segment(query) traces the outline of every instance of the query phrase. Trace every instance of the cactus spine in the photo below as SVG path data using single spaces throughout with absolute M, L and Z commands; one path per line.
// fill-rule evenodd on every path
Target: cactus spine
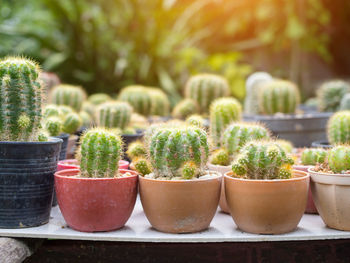
M 287 179 L 291 177 L 292 164 L 294 163 L 293 159 L 288 156 L 285 152 L 276 142 L 272 141 L 251 141 L 243 147 L 240 153 L 234 161 L 232 165 L 232 170 L 235 176 L 236 176 L 248 179 Z
M 350 143 L 350 111 L 341 111 L 336 113 L 329 119 L 327 132 L 328 140 L 332 145 L 342 143 Z
M 231 122 L 236 121 L 241 119 L 241 111 L 242 109 L 240 103 L 236 99 L 232 98 L 219 98 L 212 103 L 210 107 L 210 134 L 212 139 L 215 146 L 220 147 L 221 143 L 221 136 L 225 129 Z
M 50 102 L 54 104 L 61 105 L 65 105 L 69 106 L 77 112 L 79 112 L 81 109 L 83 102 L 86 98 L 86 94 L 85 92 L 81 87 L 77 86 L 69 85 L 65 84 L 61 84 L 53 88 L 50 94 Z
M 150 163 L 144 158 L 138 158 L 135 162 L 135 167 L 136 171 L 137 171 L 143 176 L 150 174 L 152 172 L 152 168 Z
M 40 71 L 38 65 L 32 61 L 27 59 L 16 57 L 10 57 L 0 61 L 0 141 L 37 141 L 39 132 L 41 127 L 41 121 L 42 87 L 38 80 L 38 76 Z
M 294 147 L 292 143 L 290 141 L 281 139 L 278 139 L 274 141 L 279 144 L 286 153 L 292 153 Z
M 319 89 L 318 92 L 317 96 L 319 101 L 319 110 L 325 112 L 334 112 L 339 110 L 340 104 L 343 97 L 348 93 L 350 93 L 350 86 L 347 82 L 340 80 L 331 80 L 333 81 L 328 81 L 322 84 Z
M 109 128 L 118 128 L 122 130 L 124 130 L 128 125 L 130 121 L 133 110 L 131 106 L 128 103 L 124 102 L 107 102 L 102 104 L 101 104 L 97 110 L 97 120 L 98 126 Z
M 190 125 L 202 128 L 206 127 L 205 126 L 205 122 L 204 118 L 200 115 L 195 114 L 190 116 L 186 119 L 186 123 Z
M 105 102 L 112 100 L 112 99 L 108 94 L 102 93 L 97 93 L 90 95 L 88 98 L 88 102 L 92 103 L 94 105 L 99 105 Z
M 181 119 L 185 119 L 191 115 L 195 114 L 199 112 L 199 108 L 197 104 L 197 102 L 192 99 L 186 98 L 188 99 L 184 99 L 177 104 L 174 108 L 172 112 L 172 116 L 175 118 Z
M 301 163 L 304 165 L 315 165 L 319 163 L 323 163 L 325 160 L 327 156 L 327 151 L 323 149 L 319 148 L 311 148 L 309 149 L 304 149 L 301 155 Z
M 80 164 L 80 173 L 81 177 L 88 177 L 99 178 L 108 177 L 112 178 L 118 176 L 118 163 L 121 158 L 122 150 L 122 142 L 121 138 L 117 135 L 107 130 L 98 128 L 93 129 L 89 130 L 82 136 L 81 141 L 81 145 L 78 152 L 77 157 Z
M 329 150 L 328 156 L 328 160 L 329 168 L 335 173 L 342 173 L 342 172 L 350 170 L 350 146 L 340 145 Z
M 190 78 L 187 82 L 185 86 L 185 97 L 190 98 L 194 100 L 198 103 L 199 107 L 200 113 L 208 113 L 209 106 L 213 100 L 220 97 L 224 97 L 229 95 L 229 87 L 228 83 L 226 79 L 218 75 L 210 74 L 200 74 Z
M 283 80 L 274 80 L 263 85 L 259 92 L 258 99 L 259 111 L 261 114 L 272 115 L 276 113 L 295 113 L 297 107 L 298 107 L 300 100 L 299 90 L 295 84 L 291 82 Z

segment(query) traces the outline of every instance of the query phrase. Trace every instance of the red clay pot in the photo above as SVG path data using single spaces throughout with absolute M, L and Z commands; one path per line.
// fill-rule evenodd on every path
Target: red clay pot
M 59 206 L 63 216 L 68 225 L 73 229 L 84 232 L 111 231 L 123 227 L 129 218 L 134 208 L 137 194 L 138 177 L 136 172 L 128 170 L 118 170 L 122 173 L 130 172 L 133 175 L 129 177 L 109 178 L 84 178 L 72 177 L 79 173 L 79 169 L 72 169 L 56 172 L 55 177 L 55 187 Z
M 79 169 L 78 161 L 75 159 L 66 159 L 68 160 L 63 160 L 58 162 L 57 167 L 57 171 L 65 170 L 70 169 Z M 119 169 L 129 169 L 129 162 L 124 160 L 120 160 L 119 163 Z

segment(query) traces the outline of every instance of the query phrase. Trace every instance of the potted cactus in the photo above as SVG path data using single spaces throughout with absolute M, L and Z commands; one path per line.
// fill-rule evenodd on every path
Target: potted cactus
M 276 142 L 269 140 L 263 140 L 261 141 L 251 141 L 244 146 L 236 157 L 232 165 L 232 171 L 225 174 L 225 191 L 227 201 L 231 215 L 238 228 L 246 232 L 261 234 L 280 234 L 293 231 L 297 226 L 304 212 L 306 206 L 309 183 L 309 175 L 303 171 L 292 170 L 293 159 L 287 155 L 283 149 Z
M 340 106 L 342 98 L 348 93 L 350 93 L 350 87 L 349 83 L 346 82 L 341 80 L 329 80 L 331 81 L 324 82 L 320 87 L 318 90 L 317 95 L 319 110 L 322 112 L 335 112 L 339 110 L 340 110 Z
M 87 96 L 86 93 L 82 87 L 78 86 L 71 85 L 65 84 L 61 84 L 56 86 L 51 90 L 51 91 L 49 95 L 49 102 L 53 104 L 70 106 L 74 111 L 78 112 L 82 109 L 82 105 Z
M 221 179 L 221 175 L 216 172 L 206 170 L 206 165 L 209 153 L 209 147 L 206 132 L 198 127 L 188 126 L 167 127 L 158 126 L 152 131 L 152 135 L 149 144 L 149 161 L 142 158 L 137 161 L 135 165 L 136 169 L 144 175 L 139 177 L 140 183 L 140 197 L 145 214 L 151 225 L 156 229 L 163 232 L 176 233 L 185 233 L 202 231 L 207 228 L 215 214 L 218 204 L 220 195 Z
M 129 160 L 131 160 L 130 167 L 130 169 L 135 170 L 135 161 L 140 158 L 145 158 L 147 154 L 147 151 L 145 146 L 140 140 L 133 142 L 130 144 L 126 153 L 128 157 Z
M 59 156 L 62 139 L 48 138 L 41 130 L 42 112 L 41 114 L 42 94 L 43 90 L 38 78 L 40 71 L 38 65 L 31 60 L 15 57 L 10 57 L 0 60 L 0 173 L 0 228 L 17 228 L 38 226 L 47 223 L 49 219 L 53 196 L 54 174 Z
M 189 125 L 197 126 L 198 127 L 202 128 L 206 130 L 209 128 L 209 122 L 200 115 L 196 114 L 194 114 L 187 117 L 185 122 Z
M 112 99 L 108 94 L 102 93 L 97 93 L 90 95 L 88 98 L 88 102 L 89 102 L 94 105 L 99 105 L 105 102 L 112 100 Z
M 65 220 L 70 227 L 76 230 L 85 232 L 108 231 L 114 230 L 123 227 L 130 216 L 133 210 L 135 204 L 137 192 L 137 173 L 129 170 L 118 170 L 118 162 L 121 158 L 122 152 L 122 141 L 120 137 L 113 132 L 99 128 L 94 128 L 86 132 L 81 138 L 81 145 L 77 154 L 80 169 L 63 170 L 55 173 L 55 185 L 59 207 Z
M 199 111 L 199 107 L 197 103 L 197 102 L 192 99 L 188 98 L 184 98 L 186 99 L 181 100 L 174 108 L 172 112 L 172 117 L 179 119 L 185 119 L 190 116 L 198 113 Z

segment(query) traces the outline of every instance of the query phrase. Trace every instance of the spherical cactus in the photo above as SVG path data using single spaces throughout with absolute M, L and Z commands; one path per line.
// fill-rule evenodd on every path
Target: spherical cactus
M 342 172 L 350 170 L 350 146 L 340 145 L 329 150 L 328 156 L 328 160 L 329 168 L 335 173 L 342 173 Z
M 219 98 L 213 102 L 210 106 L 210 134 L 212 139 L 215 146 L 219 147 L 221 144 L 221 136 L 225 129 L 231 122 L 236 121 L 241 119 L 241 111 L 242 109 L 240 103 L 236 99 L 232 98 Z
M 186 123 L 190 125 L 202 128 L 206 127 L 205 126 L 205 122 L 204 118 L 200 115 L 195 114 L 190 116 L 186 119 Z
M 192 99 L 186 98 L 188 99 L 184 99 L 177 104 L 174 108 L 172 112 L 172 116 L 175 118 L 181 119 L 185 119 L 191 115 L 195 114 L 199 112 L 199 108 L 197 102 Z
M 71 113 L 74 113 L 74 111 L 71 107 L 64 105 L 61 105 L 57 106 L 57 107 L 59 111 L 59 114 L 60 118 L 66 118 L 64 117 Z
M 37 141 L 42 119 L 41 111 L 42 103 L 42 87 L 38 80 L 38 76 L 40 71 L 38 65 L 32 61 L 27 59 L 16 57 L 11 57 L 0 60 L 0 141 Z
M 276 113 L 295 113 L 296 109 L 300 102 L 300 96 L 299 91 L 297 87 L 294 83 L 288 81 L 282 80 L 274 80 L 263 85 L 259 91 L 258 97 L 259 113 L 267 115 L 272 115 Z
M 339 110 L 350 110 L 350 93 L 349 93 L 345 95 L 341 100 Z
M 205 131 L 199 128 L 190 126 L 189 127 L 183 126 L 185 127 L 169 128 L 158 128 L 153 134 L 150 144 L 150 160 L 154 170 L 155 176 L 157 177 L 161 176 L 170 178 L 175 177 L 182 177 L 181 169 L 184 164 L 189 161 L 193 161 L 197 166 L 200 172 L 203 171 L 207 162 L 209 153 L 209 146 Z
M 347 82 L 340 80 L 331 80 L 333 81 L 328 81 L 322 84 L 319 89 L 317 94 L 319 102 L 319 110 L 325 112 L 334 112 L 339 110 L 340 104 L 343 97 L 348 93 L 350 93 L 350 86 Z
M 327 132 L 328 140 L 332 145 L 340 143 L 350 143 L 350 111 L 342 111 L 335 113 L 328 121 L 328 125 Z
M 146 147 L 144 145 L 141 141 L 134 141 L 136 142 L 132 142 L 128 147 L 127 154 L 130 158 L 132 160 L 133 160 L 140 157 L 146 157 L 147 153 Z
M 254 140 L 266 139 L 270 138 L 270 132 L 266 128 L 259 124 L 251 123 L 238 122 L 234 122 L 227 127 L 224 131 L 222 137 L 222 147 L 228 150 L 230 156 L 236 155 L 247 142 Z
M 184 163 L 181 169 L 181 172 L 183 179 L 192 179 L 198 175 L 199 174 L 199 170 L 196 164 L 192 161 L 189 161 Z
M 78 151 L 77 158 L 80 164 L 80 176 L 85 177 L 101 178 L 106 177 L 110 177 L 112 178 L 118 176 L 118 163 L 121 158 L 122 152 L 122 142 L 121 137 L 107 130 L 99 128 L 95 128 L 90 130 L 89 130 L 84 134 L 80 140 L 81 144 Z
M 69 106 L 75 110 L 78 113 L 81 109 L 83 101 L 86 99 L 86 94 L 84 90 L 80 87 L 78 86 L 69 85 L 65 84 L 61 84 L 53 88 L 49 96 L 50 103 L 56 104 L 59 105 L 65 105 Z
M 278 139 L 274 141 L 279 144 L 284 150 L 287 153 L 292 153 L 294 147 L 292 143 L 290 141 L 281 139 Z
M 301 157 L 300 159 L 302 164 L 305 165 L 316 165 L 316 164 L 325 162 L 327 155 L 327 151 L 323 149 L 319 148 L 307 148 L 302 151 Z
M 50 117 L 58 117 L 60 114 L 60 109 L 57 105 L 53 104 L 50 104 L 46 105 L 43 109 L 43 110 L 42 114 L 44 119 L 46 119 Z
M 97 110 L 97 122 L 98 126 L 110 128 L 120 128 L 121 130 L 125 129 L 128 125 L 130 121 L 131 115 L 133 111 L 132 107 L 127 103 L 125 102 L 107 102 L 100 105 Z
M 166 94 L 161 90 L 153 88 L 149 88 L 148 91 L 149 94 L 151 99 L 151 104 L 150 115 L 161 116 L 168 116 L 170 111 L 170 103 L 168 98 Z
M 148 160 L 147 160 L 144 158 L 138 158 L 134 163 L 136 171 L 140 173 L 143 176 L 147 175 L 151 173 L 152 173 L 152 169 L 151 165 Z
M 38 135 L 37 139 L 38 137 L 37 141 L 42 142 L 48 141 L 49 140 L 49 136 L 50 136 L 47 131 L 43 130 L 42 130 L 40 131 L 39 131 Z
M 112 100 L 112 99 L 108 94 L 102 93 L 95 93 L 97 94 L 93 94 L 88 97 L 88 101 L 94 105 L 99 105 L 105 102 Z
M 79 114 L 79 116 L 82 122 L 81 126 L 84 127 L 89 127 L 91 126 L 93 122 L 92 118 L 90 114 L 84 111 L 80 111 Z
M 225 166 L 229 165 L 230 161 L 230 157 L 228 152 L 226 149 L 220 148 L 222 149 L 218 149 L 213 152 L 210 158 L 210 163 L 216 165 Z
M 84 101 L 82 105 L 82 109 L 81 110 L 86 112 L 90 114 L 90 116 L 92 116 L 93 117 L 95 113 L 96 106 L 90 102 L 88 101 Z
M 66 115 L 63 122 L 63 126 L 62 131 L 65 133 L 70 134 L 74 134 L 82 124 L 82 121 L 78 113 L 73 112 Z
M 134 86 L 129 86 L 122 89 L 118 97 L 118 100 L 122 101 L 127 102 L 133 107 L 134 111 L 145 116 L 146 116 L 150 115 L 151 107 L 151 98 L 150 96 L 147 88 L 143 86 L 136 85 Z
M 49 118 L 45 120 L 44 125 L 45 130 L 49 133 L 50 136 L 57 136 L 61 134 L 62 130 L 62 122 L 60 118 L 56 117 L 52 116 L 54 117 L 49 117 Z
M 250 179 L 287 179 L 291 177 L 292 165 L 294 162 L 277 143 L 273 141 L 266 141 L 252 141 L 246 144 L 242 149 L 239 155 L 237 156 L 232 165 L 232 170 L 235 176 Z
M 185 86 L 185 97 L 190 98 L 194 100 L 198 103 L 199 107 L 200 113 L 208 113 L 209 106 L 213 100 L 220 97 L 224 97 L 229 95 L 229 87 L 228 83 L 226 79 L 218 75 L 210 74 L 200 74 L 190 78 L 187 82 Z

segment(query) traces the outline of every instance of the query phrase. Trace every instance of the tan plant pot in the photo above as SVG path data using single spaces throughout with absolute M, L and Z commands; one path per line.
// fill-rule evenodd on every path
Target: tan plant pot
M 222 178 L 222 182 L 220 198 L 219 205 L 222 211 L 222 212 L 230 214 L 229 209 L 229 208 L 227 204 L 225 192 L 224 181 L 223 176 Z M 223 175 L 227 172 L 231 171 L 231 167 L 230 165 L 228 166 L 215 165 L 208 163 L 208 169 L 212 171 L 215 171 Z
M 175 233 L 191 233 L 201 231 L 208 228 L 216 212 L 220 196 L 221 182 L 222 175 L 208 179 L 188 180 L 162 180 L 146 178 L 141 176 L 139 177 L 140 197 L 145 214 L 151 225 L 156 229 L 162 232 Z
M 331 228 L 338 229 L 336 230 L 350 231 L 350 175 L 338 174 L 329 174 L 319 173 L 312 170 L 314 168 L 310 168 L 308 171 L 311 176 L 311 188 L 312 194 L 314 198 L 315 204 L 320 215 L 326 225 Z
M 229 208 L 234 221 L 238 228 L 246 232 L 261 234 L 280 234 L 293 231 L 297 226 L 305 210 L 309 184 L 309 175 L 301 171 L 293 170 L 293 178 L 282 180 L 256 180 L 242 179 L 231 177 L 232 172 L 226 173 L 224 177 L 226 197 Z

